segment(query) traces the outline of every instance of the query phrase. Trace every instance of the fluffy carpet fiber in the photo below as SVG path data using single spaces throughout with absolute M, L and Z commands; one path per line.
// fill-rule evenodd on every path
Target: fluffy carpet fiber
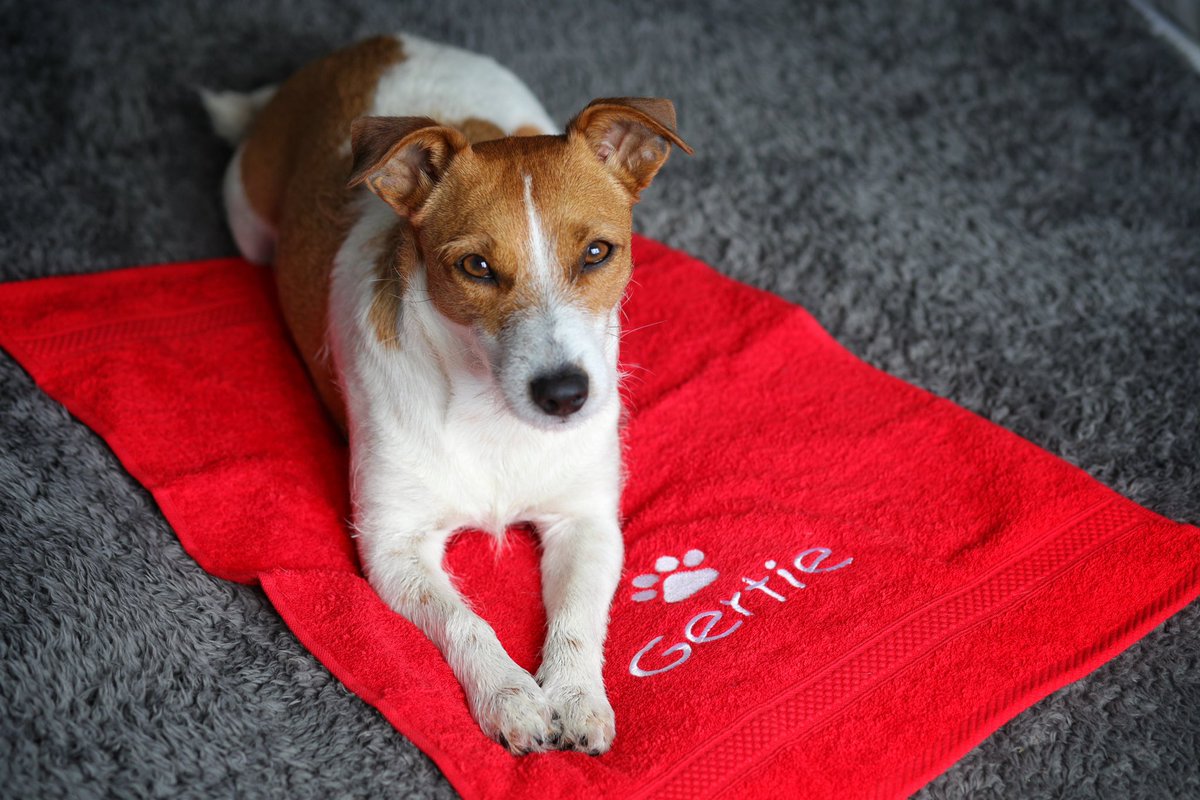
M 168 3 L 5 3 L 0 12 L 0 277 L 7 280 L 232 254 L 217 195 L 227 151 L 208 129 L 192 87 L 248 88 L 278 80 L 302 62 L 361 35 L 400 28 L 493 54 L 526 79 L 560 121 L 597 95 L 654 94 L 674 98 L 695 158 L 674 157 L 639 210 L 638 229 L 812 310 L 837 338 L 868 361 L 1015 430 L 1148 507 L 1177 520 L 1200 523 L 1200 204 L 1195 163 L 1200 131 L 1200 78 L 1149 32 L 1135 12 L 1118 2 L 892 2 L 759 3 L 674 0 L 651 3 L 316 2 L 213 4 L 184 0 Z M 302 649 L 258 591 L 219 582 L 190 561 L 150 499 L 96 437 L 40 392 L 10 358 L 0 356 L 0 792 L 10 797 L 453 797 L 434 765 Z M 1200 797 L 1200 606 L 1194 604 L 1119 658 L 1016 718 L 921 793 L 923 797 Z

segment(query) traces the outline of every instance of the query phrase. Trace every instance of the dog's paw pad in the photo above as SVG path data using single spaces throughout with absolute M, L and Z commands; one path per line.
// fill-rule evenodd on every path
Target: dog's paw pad
M 672 603 L 687 599 L 712 583 L 719 575 L 718 571 L 712 568 L 696 568 L 704 562 L 705 554 L 701 550 L 693 549 L 686 552 L 682 558 L 682 566 L 690 568 L 681 570 L 681 560 L 669 555 L 660 556 L 655 563 L 655 573 L 646 573 L 632 578 L 632 585 L 639 590 L 630 596 L 634 602 L 647 602 L 659 596 L 659 589 L 653 588 L 660 582 L 660 575 L 665 575 L 661 584 L 661 595 L 664 602 Z

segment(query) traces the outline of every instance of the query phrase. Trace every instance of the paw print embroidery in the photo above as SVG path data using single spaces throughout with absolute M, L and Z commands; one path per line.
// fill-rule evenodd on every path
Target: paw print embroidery
M 652 587 L 659 583 L 660 575 L 666 575 L 661 584 L 661 594 L 664 602 L 673 603 L 689 598 L 713 582 L 719 575 L 718 571 L 708 567 L 696 569 L 705 559 L 705 555 L 701 550 L 693 549 L 685 553 L 682 559 L 682 565 L 693 569 L 680 570 L 680 559 L 670 556 L 660 556 L 655 563 L 655 573 L 640 574 L 632 579 L 632 585 L 641 590 L 634 593 L 630 598 L 636 602 L 647 602 L 659 596 L 659 590 Z

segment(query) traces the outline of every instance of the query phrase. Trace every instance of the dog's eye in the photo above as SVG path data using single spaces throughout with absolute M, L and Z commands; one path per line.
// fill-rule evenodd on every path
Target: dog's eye
M 469 276 L 478 280 L 494 280 L 494 275 L 492 269 L 486 260 L 481 255 L 473 254 L 465 257 L 459 261 L 458 266 Z
M 582 264 L 583 270 L 593 269 L 605 263 L 610 257 L 614 249 L 613 245 L 606 242 L 597 240 L 590 243 L 585 249 L 583 256 Z

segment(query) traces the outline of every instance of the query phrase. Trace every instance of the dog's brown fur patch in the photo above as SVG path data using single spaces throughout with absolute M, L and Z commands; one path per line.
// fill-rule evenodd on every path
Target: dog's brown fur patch
M 350 165 L 348 142 L 351 121 L 367 112 L 382 72 L 404 59 L 400 42 L 393 37 L 375 37 L 331 54 L 302 68 L 285 82 L 256 119 L 244 144 L 241 166 L 242 183 L 252 208 L 278 231 L 275 268 L 283 314 L 323 400 L 344 429 L 346 413 L 328 359 L 324 357 L 329 281 L 333 259 L 353 221 L 346 210 L 351 193 L 344 188 Z
M 540 288 L 531 275 L 531 254 L 525 251 L 530 237 L 523 179 L 529 175 L 534 202 L 548 241 L 553 244 L 552 268 L 558 271 L 554 277 L 567 294 L 594 313 L 605 313 L 619 301 L 630 276 L 631 195 L 608 172 L 581 138 L 561 136 L 510 137 L 484 142 L 460 152 L 415 218 L 426 260 L 428 288 L 432 302 L 445 317 L 464 325 L 478 324 L 495 335 L 511 316 L 538 303 Z M 617 247 L 609 262 L 592 272 L 580 272 L 583 250 L 597 238 Z M 496 275 L 496 283 L 482 283 L 465 276 L 457 264 L 463 257 L 477 253 L 486 257 Z
M 482 142 L 502 138 L 506 135 L 502 129 L 494 123 L 484 119 L 471 117 L 452 125 L 463 133 L 469 143 L 473 145 Z
M 382 238 L 376 263 L 376 282 L 373 288 L 373 295 L 368 314 L 369 323 L 380 343 L 389 348 L 399 347 L 397 324 L 399 320 L 403 295 L 407 285 L 409 271 L 416 262 L 416 254 L 411 230 L 403 220 L 399 220 Z

